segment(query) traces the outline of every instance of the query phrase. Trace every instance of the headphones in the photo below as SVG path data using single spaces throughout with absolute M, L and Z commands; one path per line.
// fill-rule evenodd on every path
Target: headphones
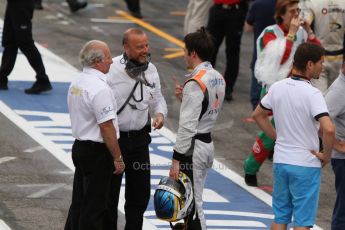
M 147 59 L 145 63 L 141 63 L 135 60 L 131 59 L 130 60 L 125 52 L 123 54 L 123 58 L 120 60 L 121 64 L 125 64 L 125 70 L 128 75 L 132 78 L 135 79 L 148 69 L 148 66 L 151 60 L 151 55 L 149 52 Z

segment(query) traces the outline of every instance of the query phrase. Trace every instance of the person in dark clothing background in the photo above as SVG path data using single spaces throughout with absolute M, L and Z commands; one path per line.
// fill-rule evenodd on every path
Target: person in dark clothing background
M 30 64 L 36 73 L 36 81 L 31 88 L 25 89 L 25 93 L 30 94 L 38 94 L 52 89 L 49 79 L 45 71 L 45 68 L 40 54 L 34 43 L 32 35 L 32 25 L 31 21 L 33 16 L 34 8 L 34 0 L 8 0 L 5 15 L 2 39 L 2 46 L 4 47 L 1 66 L 0 69 L 0 90 L 8 90 L 8 76 L 12 71 L 14 67 L 17 55 L 18 47 L 25 56 L 26 56 Z
M 222 42 L 225 36 L 226 56 L 226 66 L 224 76 L 226 83 L 226 89 L 225 100 L 230 101 L 232 100 L 232 95 L 234 86 L 236 82 L 237 77 L 239 70 L 240 46 L 244 23 L 248 7 L 248 0 L 214 0 L 214 5 L 210 9 L 209 14 L 209 18 L 207 28 L 210 33 L 213 37 L 215 46 L 215 51 L 213 55 L 211 63 L 214 68 L 218 51 L 218 50 Z
M 131 14 L 133 16 L 140 19 L 143 17 L 141 13 L 140 4 L 140 0 L 125 0 L 125 1 L 127 5 L 127 7 Z
M 67 2 L 72 13 L 76 12 L 77 11 L 86 7 L 88 3 L 86 2 L 80 2 L 77 0 L 66 0 L 66 2 Z M 42 0 L 35 0 L 35 9 L 42 10 L 43 8 L 42 4 Z
M 248 32 L 253 30 L 254 34 L 254 47 L 252 60 L 251 64 L 252 76 L 251 80 L 250 97 L 250 101 L 252 105 L 254 111 L 260 100 L 261 85 L 258 82 L 254 74 L 254 68 L 257 57 L 256 42 L 257 39 L 261 33 L 267 26 L 275 24 L 274 16 L 274 11 L 276 0 L 255 0 L 251 5 L 250 9 L 249 9 L 245 24 L 244 30 Z

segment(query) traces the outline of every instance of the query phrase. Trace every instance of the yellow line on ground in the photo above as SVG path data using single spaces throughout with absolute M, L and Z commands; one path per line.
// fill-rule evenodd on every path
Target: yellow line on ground
M 136 18 L 125 12 L 120 10 L 116 10 L 115 12 L 121 16 L 132 21 L 133 22 L 143 27 L 161 37 L 173 43 L 182 48 L 184 48 L 184 42 L 162 31 L 148 23 L 147 23 L 140 19 Z
M 162 56 L 166 59 L 171 59 L 179 57 L 184 56 L 184 51 L 178 51 L 180 52 L 171 53 L 173 54 L 169 54 Z
M 177 16 L 185 16 L 186 14 L 186 12 L 184 11 L 172 11 L 171 10 L 170 15 Z

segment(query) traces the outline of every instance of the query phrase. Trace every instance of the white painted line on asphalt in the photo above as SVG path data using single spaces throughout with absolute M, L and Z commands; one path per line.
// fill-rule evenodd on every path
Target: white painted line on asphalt
M 12 157 L 6 156 L 8 157 L 4 157 L 0 158 L 0 164 L 10 161 L 16 159 L 16 157 Z
M 154 175 L 163 176 L 167 176 L 169 175 L 169 171 L 168 169 L 164 170 L 160 169 L 151 169 L 151 176 Z M 151 165 L 152 167 L 152 164 Z
M 29 153 L 31 153 L 42 150 L 43 149 L 45 148 L 41 146 L 37 146 L 35 147 L 24 150 L 24 152 Z
M 69 128 L 36 128 L 37 130 L 38 131 L 46 134 L 47 133 L 64 134 L 72 134 L 72 130 Z
M 67 150 L 65 149 L 70 149 L 71 150 L 72 149 L 72 145 L 74 144 L 70 143 L 72 144 L 60 144 L 59 142 L 58 146 L 61 148 Z
M 39 198 L 48 194 L 52 192 L 65 186 L 65 184 L 63 183 L 59 183 L 57 184 L 49 185 L 49 187 L 41 190 L 26 197 L 31 198 Z
M 24 188 L 41 187 L 43 187 L 51 185 L 49 184 L 18 184 L 17 187 Z
M 58 171 L 59 174 L 66 175 L 72 175 L 75 173 L 73 171 L 67 170 L 62 170 Z
M 57 113 L 47 112 L 37 111 L 19 110 L 15 110 L 16 113 L 23 116 L 44 116 L 49 118 L 52 120 L 46 121 L 26 121 L 29 122 L 32 126 L 39 127 L 49 127 L 49 126 L 53 127 L 60 126 L 68 128 L 71 126 L 69 114 L 67 113 Z
M 129 20 L 125 19 L 112 19 L 96 18 L 91 18 L 90 20 L 91 22 L 102 23 L 116 23 L 129 24 L 133 24 L 133 22 Z
M 220 203 L 230 203 L 230 201 L 216 192 L 216 191 L 206 188 L 205 187 L 203 191 L 202 198 L 203 202 L 207 202 Z
M 52 141 L 73 141 L 76 139 L 72 136 L 68 136 L 56 135 L 48 135 L 50 136 L 46 136 L 46 138 Z
M 1 218 L 0 221 L 0 230 L 11 230 L 11 229 Z
M 70 155 L 68 154 L 63 150 L 59 148 L 56 144 L 52 142 L 48 139 L 42 134 L 36 131 L 34 127 L 23 118 L 21 117 L 7 106 L 7 105 L 0 101 L 0 111 L 11 121 L 20 128 L 26 133 L 34 140 L 37 142 L 49 151 L 53 156 L 59 160 L 69 168 L 74 171 L 74 166 L 70 158 Z
M 212 226 L 217 227 L 215 226 L 238 227 L 245 227 L 267 228 L 267 226 L 263 223 L 258 221 L 240 220 L 225 220 L 221 219 L 223 220 L 206 220 L 207 227 L 208 226 Z M 167 222 L 157 219 L 148 219 L 155 225 L 161 225 Z M 223 228 L 222 228 L 223 230 L 225 229 Z
M 205 210 L 205 214 L 210 214 L 214 215 L 218 214 L 223 215 L 236 216 L 251 217 L 264 218 L 269 219 L 273 219 L 274 217 L 274 215 L 258 213 L 250 212 L 231 211 L 222 210 Z
M 37 128 L 42 127 L 51 127 L 62 126 L 62 124 L 60 124 L 55 121 L 26 121 L 31 124 L 30 125 Z

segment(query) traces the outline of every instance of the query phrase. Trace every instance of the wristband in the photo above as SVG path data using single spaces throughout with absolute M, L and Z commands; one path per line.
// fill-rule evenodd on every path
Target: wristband
M 295 35 L 289 34 L 287 34 L 286 38 L 291 41 L 294 41 L 295 37 Z

